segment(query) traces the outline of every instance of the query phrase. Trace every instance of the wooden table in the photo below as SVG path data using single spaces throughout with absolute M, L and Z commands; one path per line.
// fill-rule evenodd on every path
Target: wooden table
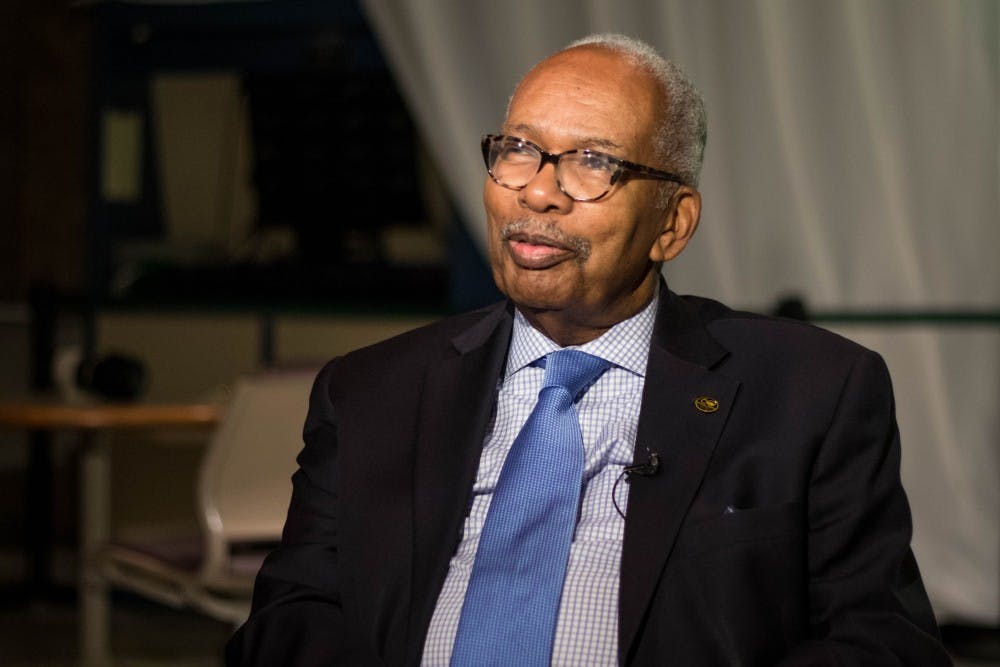
M 111 432 L 126 430 L 145 430 L 165 428 L 209 428 L 217 424 L 221 416 L 221 407 L 213 404 L 116 404 L 99 402 L 70 404 L 53 399 L 38 398 L 29 400 L 0 401 L 0 428 L 45 431 L 75 431 L 81 435 L 79 537 L 80 542 L 79 599 L 80 645 L 82 662 L 86 665 L 101 665 L 108 659 L 109 614 L 107 586 L 96 571 L 96 556 L 110 538 L 110 450 L 108 436 Z

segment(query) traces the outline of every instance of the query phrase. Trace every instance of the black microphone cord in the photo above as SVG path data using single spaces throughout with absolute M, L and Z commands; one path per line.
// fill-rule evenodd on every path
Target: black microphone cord
M 617 502 L 616 494 L 619 483 L 624 479 L 631 480 L 632 475 L 637 475 L 645 477 L 650 477 L 655 475 L 659 472 L 660 464 L 659 454 L 646 448 L 648 456 L 647 461 L 644 463 L 625 466 L 613 485 L 612 494 L 612 501 L 615 509 L 620 516 L 625 520 L 625 515 L 622 511 Z

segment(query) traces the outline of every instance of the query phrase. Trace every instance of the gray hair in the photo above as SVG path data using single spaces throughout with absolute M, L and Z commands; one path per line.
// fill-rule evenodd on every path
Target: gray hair
M 615 33 L 605 33 L 586 36 L 569 44 L 565 50 L 587 45 L 608 49 L 622 55 L 630 62 L 649 72 L 658 81 L 666 96 L 666 106 L 658 111 L 658 127 L 656 131 L 656 156 L 665 164 L 666 168 L 680 177 L 685 185 L 697 187 L 699 181 L 707 135 L 707 118 L 703 99 L 701 94 L 680 67 L 664 58 L 650 45 L 638 39 Z

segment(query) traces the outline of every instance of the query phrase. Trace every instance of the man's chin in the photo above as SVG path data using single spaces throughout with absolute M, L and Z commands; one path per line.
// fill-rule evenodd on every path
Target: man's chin
M 551 293 L 540 294 L 532 290 L 527 291 L 513 290 L 506 294 L 521 311 L 539 314 L 566 310 L 570 305 L 568 299 L 562 299 L 554 298 Z
M 564 293 L 568 277 L 559 278 L 552 269 L 547 270 L 527 271 L 516 267 L 514 276 L 495 276 L 498 288 L 520 308 L 538 311 L 558 310 L 567 307 L 570 295 Z

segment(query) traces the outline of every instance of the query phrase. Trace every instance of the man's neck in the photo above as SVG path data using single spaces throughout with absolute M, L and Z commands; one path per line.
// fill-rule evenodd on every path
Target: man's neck
M 531 326 L 562 347 L 582 345 L 598 338 L 618 323 L 636 315 L 658 296 L 660 282 L 656 282 L 649 297 L 637 301 L 635 306 L 623 308 L 616 312 L 611 308 L 606 309 L 599 316 L 581 317 L 567 310 L 555 310 L 533 309 L 517 305 L 518 309 Z

